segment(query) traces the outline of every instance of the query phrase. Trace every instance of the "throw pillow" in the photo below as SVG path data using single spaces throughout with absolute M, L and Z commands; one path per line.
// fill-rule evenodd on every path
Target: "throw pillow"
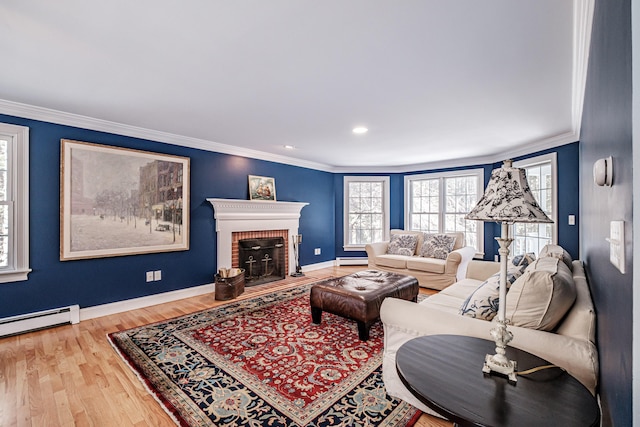
M 460 309 L 459 314 L 475 318 L 491 321 L 497 314 L 499 306 L 499 287 L 500 273 L 498 272 L 490 277 L 477 288 L 465 301 Z M 506 285 L 508 291 L 512 284 L 525 272 L 526 266 L 517 266 L 509 267 L 507 271 L 507 278 Z
M 414 255 L 416 249 L 418 238 L 418 234 L 392 234 L 387 250 L 387 254 L 401 255 L 410 256 Z
M 516 256 L 512 259 L 512 264 L 515 266 L 525 267 L 525 268 L 534 261 L 535 261 L 536 257 L 534 253 L 530 252 L 531 253 L 528 253 Z
M 524 273 L 528 266 L 534 262 L 536 258 L 534 253 L 525 253 L 527 254 L 515 256 L 512 260 L 512 265 L 508 265 L 507 270 L 507 283 L 508 287 L 512 284 Z
M 448 255 L 453 249 L 455 242 L 455 238 L 456 237 L 444 234 L 430 234 L 424 233 L 424 242 L 420 251 L 420 256 L 429 258 L 446 259 Z
M 552 244 L 547 244 L 541 249 L 539 254 L 540 258 L 545 257 L 554 257 L 562 260 L 571 272 L 573 270 L 572 259 L 571 255 L 563 248 L 561 246 Z
M 564 262 L 558 258 L 545 256 L 540 258 L 530 265 L 523 274 L 511 287 L 506 300 L 506 317 L 512 325 L 547 331 L 553 330 L 573 304 L 576 298 L 577 292 L 571 272 Z
M 499 273 L 493 275 L 484 282 L 469 295 L 460 308 L 459 314 L 461 315 L 490 321 L 494 318 L 498 311 L 499 301 Z

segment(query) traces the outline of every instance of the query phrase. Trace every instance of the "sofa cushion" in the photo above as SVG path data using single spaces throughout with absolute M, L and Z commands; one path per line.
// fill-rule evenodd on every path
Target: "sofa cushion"
M 419 255 L 423 257 L 429 258 L 446 259 L 449 253 L 452 251 L 456 241 L 456 237 L 445 234 L 431 234 L 425 233 L 424 237 L 424 241 L 420 250 Z
M 540 258 L 527 267 L 523 275 L 514 282 L 507 295 L 506 302 L 506 317 L 512 325 L 548 331 L 553 330 L 571 307 L 576 299 L 576 290 L 571 271 L 559 258 L 546 256 Z
M 443 274 L 445 271 L 446 264 L 446 260 L 434 258 L 412 257 L 406 261 L 406 267 L 411 270 L 414 270 L 428 272 Z
M 417 244 L 418 238 L 418 234 L 394 234 L 391 235 L 389 244 L 387 248 L 387 254 L 413 256 L 415 252 Z
M 539 254 L 539 258 L 546 257 L 554 257 L 562 260 L 571 272 L 573 269 L 573 261 L 571 256 L 565 249 L 558 245 L 550 244 L 546 244 L 541 250 Z
M 434 309 L 451 313 L 457 315 L 459 311 L 460 306 L 470 293 L 472 293 L 482 282 L 478 280 L 470 279 L 463 279 L 460 281 L 456 282 L 452 285 L 447 287 L 436 294 L 430 296 L 419 304 Z
M 397 255 L 383 254 L 385 255 L 380 255 L 375 258 L 376 265 L 393 268 L 406 269 L 406 262 L 409 257 L 401 255 Z

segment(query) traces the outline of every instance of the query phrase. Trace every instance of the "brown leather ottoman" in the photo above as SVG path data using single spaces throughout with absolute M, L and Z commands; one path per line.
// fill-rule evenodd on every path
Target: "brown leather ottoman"
M 373 270 L 366 270 L 338 278 L 328 279 L 313 285 L 310 292 L 310 303 L 313 323 L 320 324 L 322 312 L 324 311 L 357 321 L 359 338 L 364 341 L 368 340 L 370 327 L 379 317 L 380 306 L 386 297 L 393 297 L 416 302 L 419 291 L 418 281 L 414 277 L 395 273 Z

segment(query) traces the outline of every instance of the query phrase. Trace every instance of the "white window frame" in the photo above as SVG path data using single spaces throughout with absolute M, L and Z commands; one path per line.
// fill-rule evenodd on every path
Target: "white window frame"
M 390 228 L 390 176 L 345 176 L 343 182 L 344 187 L 343 222 L 343 251 L 365 251 L 365 244 L 349 244 L 349 184 L 353 182 L 374 182 L 383 184 L 383 240 L 389 240 Z
M 444 232 L 443 229 L 445 221 L 445 214 L 444 207 L 446 202 L 444 191 L 442 191 L 444 179 L 449 178 L 471 176 L 476 176 L 478 180 L 479 185 L 477 189 L 478 193 L 478 201 L 484 193 L 484 168 L 478 168 L 476 169 L 471 169 L 454 171 L 429 173 L 413 175 L 406 175 L 404 179 L 404 198 L 405 214 L 404 223 L 407 230 L 411 229 L 411 216 L 412 212 L 411 193 L 411 182 L 416 181 L 430 179 L 440 179 L 439 206 L 440 206 L 439 217 L 440 232 Z M 480 258 L 484 257 L 484 224 L 478 224 L 477 230 L 478 248 L 475 257 Z
M 31 270 L 29 266 L 29 127 L 0 123 L 0 136 L 8 141 L 7 160 L 8 169 L 7 180 L 10 212 L 9 233 L 9 249 L 8 266 L 0 269 L 0 283 L 14 282 L 28 280 L 28 274 Z
M 517 161 L 513 163 L 513 167 L 524 168 L 531 167 L 545 163 L 551 163 L 552 194 L 552 214 L 548 216 L 553 220 L 552 227 L 552 243 L 557 245 L 558 239 L 558 197 L 557 168 L 557 152 L 552 152 L 552 153 L 541 155 Z M 515 237 L 515 224 L 510 231 L 510 236 Z M 519 254 L 511 254 L 515 256 Z

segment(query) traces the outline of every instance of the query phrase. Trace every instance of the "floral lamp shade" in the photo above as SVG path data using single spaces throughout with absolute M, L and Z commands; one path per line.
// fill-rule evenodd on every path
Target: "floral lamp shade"
M 549 223 L 553 222 L 544 212 L 535 199 L 529 187 L 524 169 L 513 167 L 511 160 L 506 160 L 502 168 L 493 170 L 484 194 L 475 207 L 466 215 L 465 219 L 511 223 L 519 222 L 530 223 Z

